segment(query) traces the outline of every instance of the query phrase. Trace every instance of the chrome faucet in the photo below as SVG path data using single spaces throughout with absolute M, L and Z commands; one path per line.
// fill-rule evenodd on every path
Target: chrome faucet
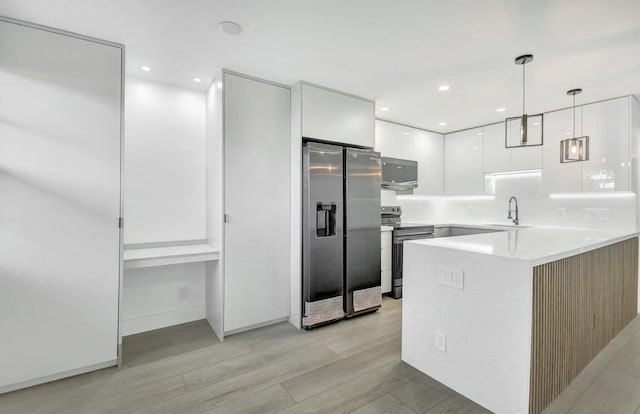
M 508 214 L 507 219 L 512 219 L 514 224 L 517 225 L 519 224 L 518 211 L 518 207 L 517 200 L 515 196 L 511 196 L 509 200 L 508 210 Z M 515 203 L 515 210 L 511 210 L 511 202 L 514 201 Z M 512 217 L 512 212 L 515 211 L 515 218 Z

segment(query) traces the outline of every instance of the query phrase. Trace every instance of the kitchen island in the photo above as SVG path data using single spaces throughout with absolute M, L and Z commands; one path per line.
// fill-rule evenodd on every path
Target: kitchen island
M 495 413 L 540 413 L 638 312 L 638 233 L 584 229 L 533 227 L 500 232 L 405 242 L 402 344 L 402 360 Z

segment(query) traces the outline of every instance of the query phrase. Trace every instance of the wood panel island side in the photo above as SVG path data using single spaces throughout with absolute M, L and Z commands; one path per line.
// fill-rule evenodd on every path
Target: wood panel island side
M 405 246 L 402 342 L 402 360 L 495 413 L 540 413 L 638 313 L 638 233 L 584 229 L 568 229 L 536 227 L 494 233 L 407 242 Z

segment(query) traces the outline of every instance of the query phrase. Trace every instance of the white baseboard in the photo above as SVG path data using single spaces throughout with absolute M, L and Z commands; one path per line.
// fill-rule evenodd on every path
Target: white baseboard
M 247 331 L 263 327 L 275 324 L 282 322 L 288 321 L 289 317 L 285 317 L 279 318 L 265 322 L 244 327 L 224 332 L 225 336 L 231 335 Z
M 6 393 L 33 386 L 46 383 L 57 380 L 93 371 L 117 365 L 119 360 L 115 359 L 85 367 L 75 369 L 42 377 L 4 386 L 0 386 L 0 395 Z
M 205 304 L 184 308 L 174 309 L 163 312 L 126 318 L 122 320 L 121 325 L 122 334 L 125 336 L 148 331 L 175 325 L 194 321 L 204 319 L 206 315 Z

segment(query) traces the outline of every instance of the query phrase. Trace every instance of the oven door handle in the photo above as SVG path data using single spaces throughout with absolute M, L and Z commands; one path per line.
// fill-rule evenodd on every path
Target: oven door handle
M 415 235 L 411 235 L 394 237 L 393 239 L 393 243 L 396 244 L 400 244 L 405 241 L 414 240 L 426 239 L 434 237 L 433 233 L 422 233 L 424 234 Z

